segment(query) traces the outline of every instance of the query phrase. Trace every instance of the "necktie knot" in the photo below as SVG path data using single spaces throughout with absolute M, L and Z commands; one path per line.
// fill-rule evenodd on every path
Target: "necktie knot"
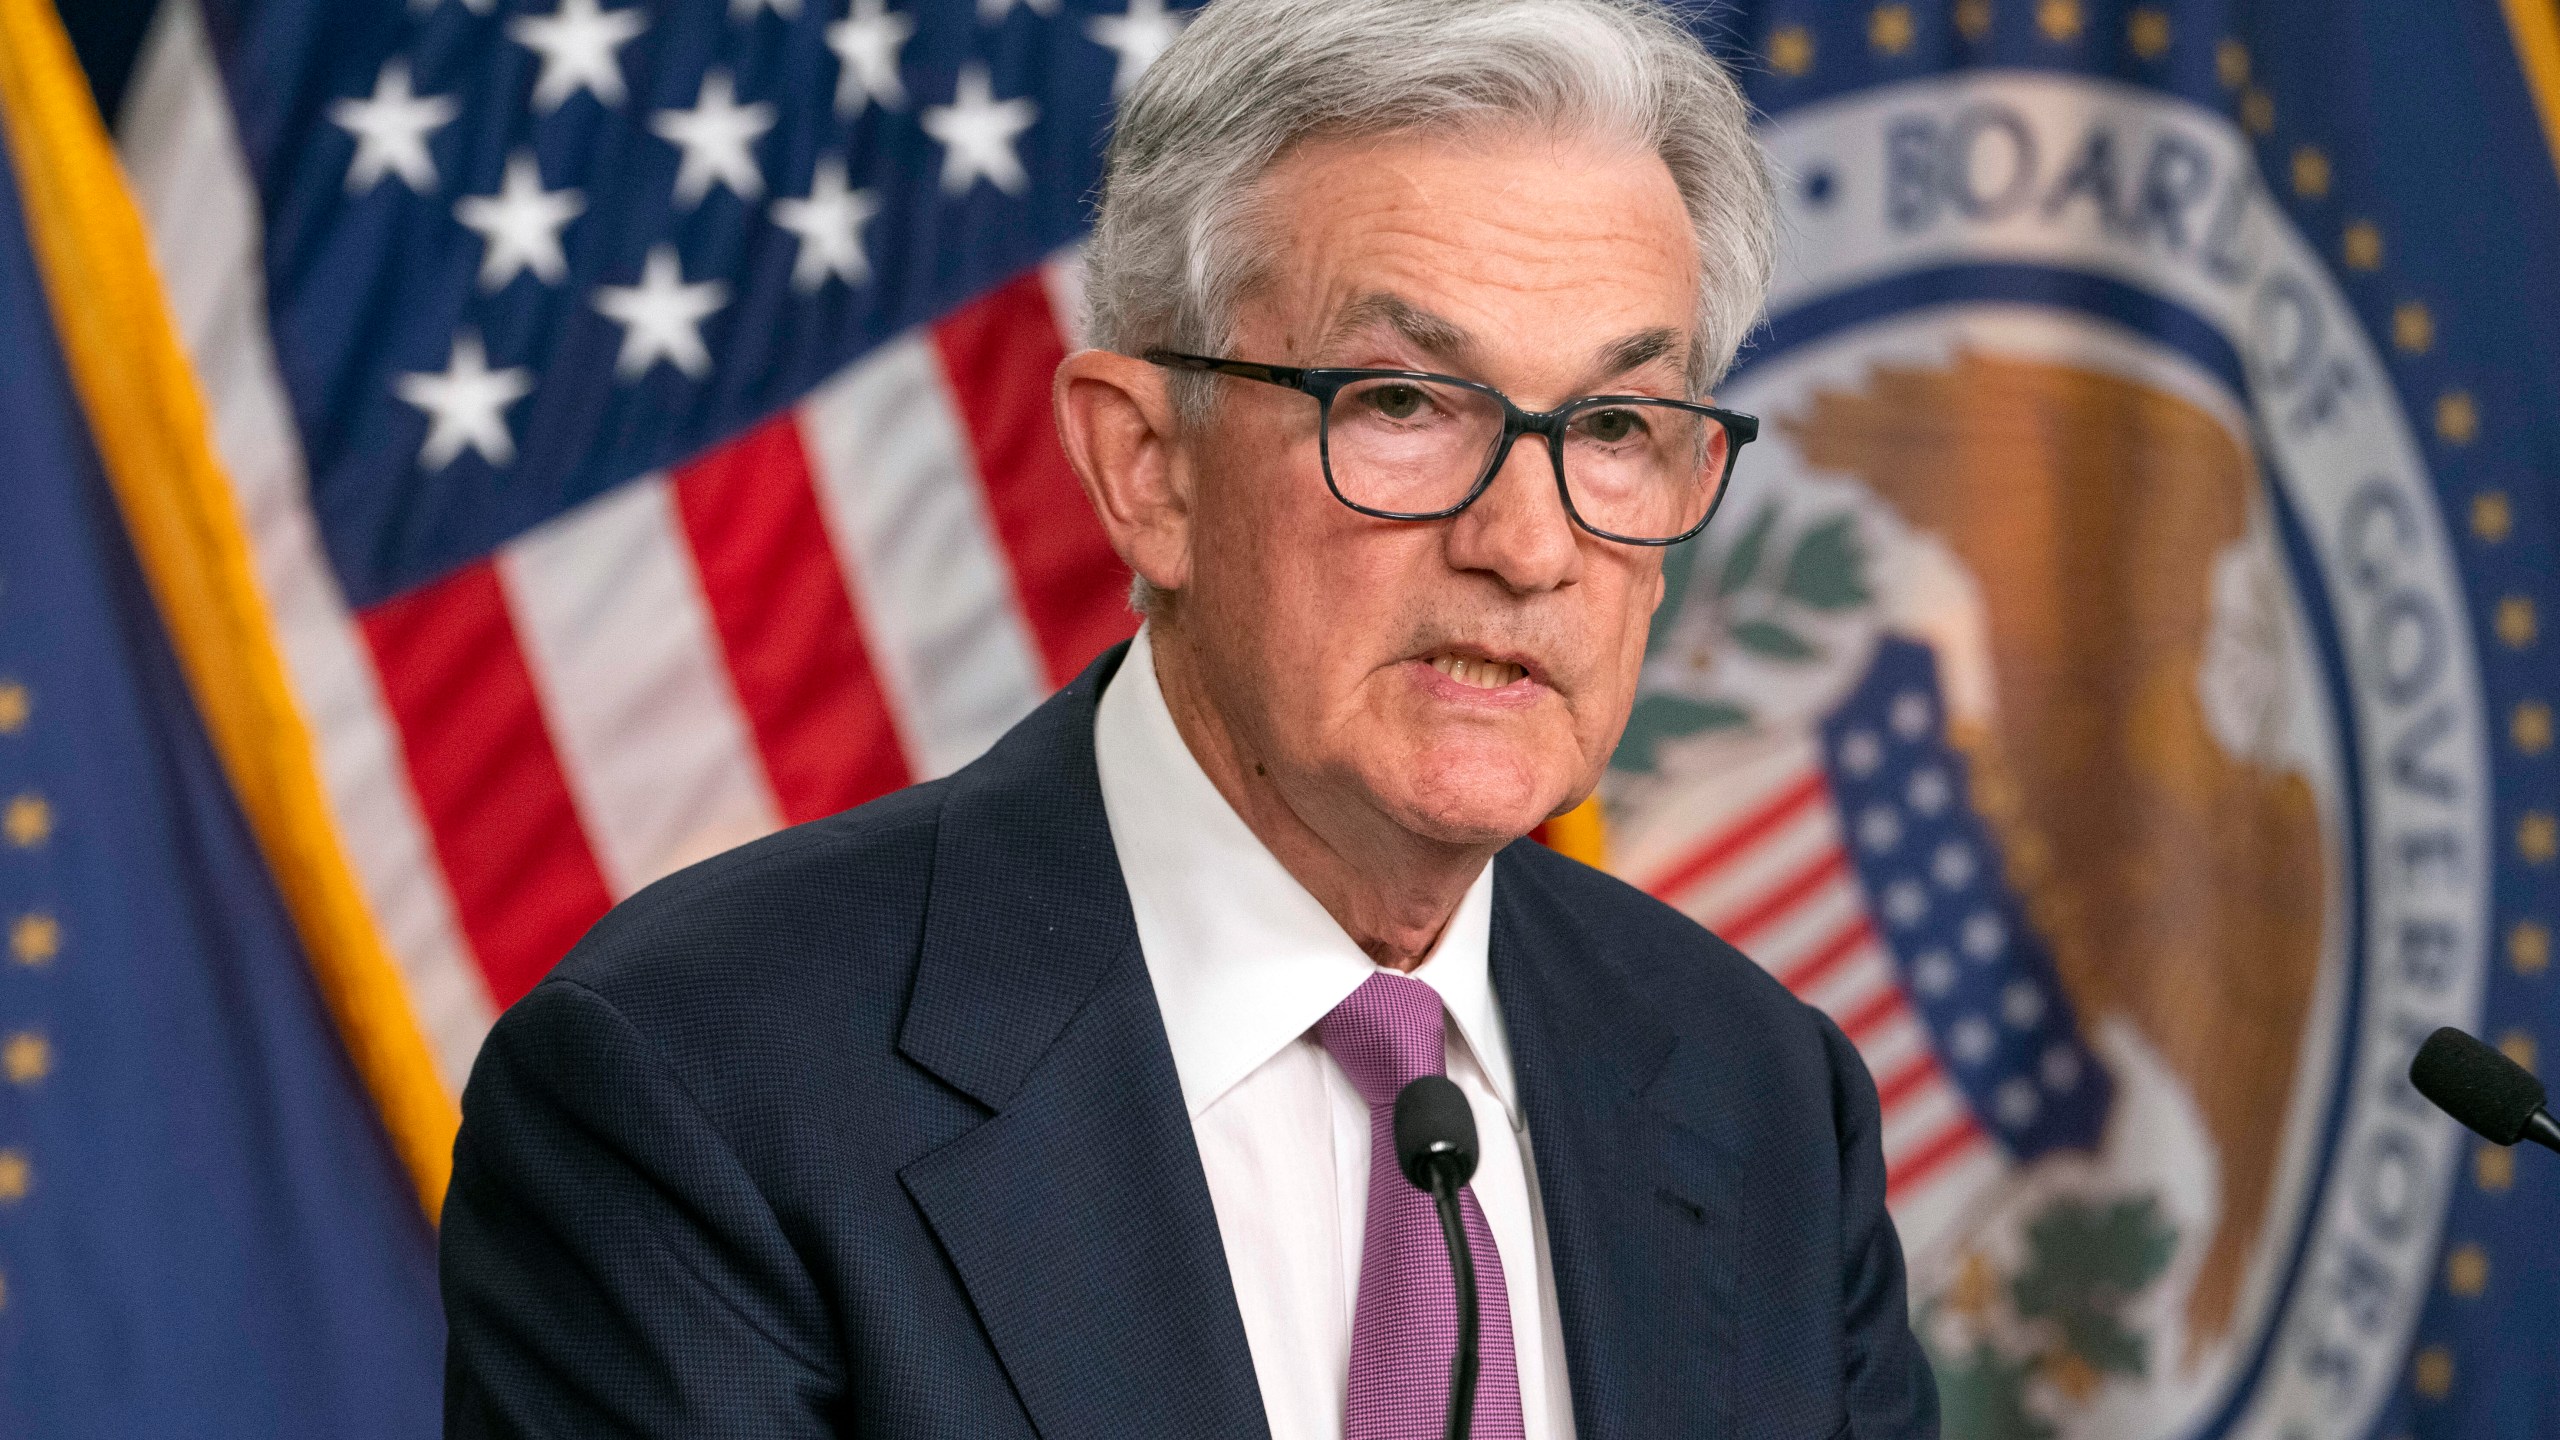
M 1383 971 L 1371 975 L 1317 1024 L 1315 1034 L 1370 1106 L 1391 1105 L 1404 1086 L 1424 1075 L 1445 1074 L 1444 1008 L 1437 991 L 1424 981 Z

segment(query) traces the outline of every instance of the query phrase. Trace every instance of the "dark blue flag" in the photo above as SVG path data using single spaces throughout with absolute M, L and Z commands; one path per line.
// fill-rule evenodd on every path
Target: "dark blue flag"
M 38 151 L 39 178 L 25 167 L 45 96 L 29 70 L 47 51 L 18 48 L 31 7 L 16 7 L 2 22 L 0 185 L 0 854 L 0 1370 L 0 1435 L 61 1437 L 434 1435 L 441 1345 L 430 1225 L 350 1064 L 266 864 L 213 750 L 132 546 L 55 323 L 80 293 L 40 265 L 30 231 L 66 221 L 64 155 Z M 21 200 L 42 185 L 53 204 L 40 218 Z

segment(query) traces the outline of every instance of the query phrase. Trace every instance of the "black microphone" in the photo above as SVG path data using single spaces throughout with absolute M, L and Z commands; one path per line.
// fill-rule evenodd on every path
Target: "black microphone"
M 2410 1067 L 2409 1080 L 2424 1097 L 2485 1139 L 2505 1147 L 2527 1138 L 2560 1152 L 2560 1125 L 2545 1107 L 2546 1089 L 2527 1069 L 2478 1039 L 2450 1026 L 2436 1030 L 2419 1048 Z M 1398 1136 L 1402 1146 L 1401 1107 Z
M 1459 1326 L 1446 1413 L 1445 1440 L 1465 1440 L 1469 1436 L 1478 1365 L 1478 1300 L 1470 1250 L 1462 1222 L 1459 1193 L 1478 1163 L 1477 1131 L 1469 1104 L 1460 1089 L 1443 1075 L 1427 1075 L 1410 1082 L 1397 1095 L 1393 1115 L 1393 1134 L 1399 1166 L 1406 1180 L 1433 1197 L 1454 1277 Z

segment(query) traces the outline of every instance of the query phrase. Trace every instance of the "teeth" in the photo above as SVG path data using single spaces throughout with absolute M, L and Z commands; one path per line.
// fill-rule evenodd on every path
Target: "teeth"
M 1462 684 L 1475 688 L 1490 689 L 1503 687 L 1525 677 L 1525 668 L 1515 664 L 1445 653 L 1432 658 L 1430 662 L 1434 668 Z

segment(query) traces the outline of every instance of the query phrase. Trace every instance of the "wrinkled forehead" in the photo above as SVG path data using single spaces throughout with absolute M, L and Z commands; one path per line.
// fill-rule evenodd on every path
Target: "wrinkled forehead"
M 1615 375 L 1652 368 L 1687 377 L 1701 370 L 1698 253 L 1688 213 L 1667 167 L 1648 150 L 1611 139 L 1508 129 L 1488 134 L 1409 134 L 1309 141 L 1274 165 L 1256 194 L 1262 262 L 1238 312 L 1239 325 L 1300 363 L 1367 363 L 1348 358 L 1381 347 L 1469 375 L 1535 363 Z

